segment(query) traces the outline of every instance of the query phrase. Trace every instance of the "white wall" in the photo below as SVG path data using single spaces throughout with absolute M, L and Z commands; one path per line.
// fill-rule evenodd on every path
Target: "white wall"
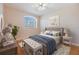
M 73 6 L 67 8 L 67 7 L 60 10 L 56 12 L 52 12 L 41 17 L 41 28 L 46 27 L 44 26 L 48 25 L 49 18 L 53 16 L 57 16 L 56 15 L 60 16 L 60 26 L 66 28 L 70 30 L 69 34 L 71 34 L 69 35 L 73 37 L 72 42 L 73 43 L 79 44 L 79 6 L 75 5 Z M 52 19 L 52 21 L 53 21 L 53 20 Z
M 7 24 L 11 24 L 14 25 L 19 26 L 19 31 L 16 37 L 18 38 L 16 39 L 24 39 L 32 35 L 39 34 L 40 32 L 40 17 L 39 16 L 35 16 L 35 15 L 22 11 L 23 10 L 16 9 L 12 7 L 4 5 L 3 8 L 4 17 L 5 27 Z M 24 21 L 24 16 L 33 16 L 37 18 L 37 28 L 25 28 Z

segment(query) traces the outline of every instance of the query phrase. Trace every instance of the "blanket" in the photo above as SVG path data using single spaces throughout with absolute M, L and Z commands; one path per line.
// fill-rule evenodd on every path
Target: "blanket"
M 56 49 L 56 43 L 54 39 L 52 38 L 40 35 L 35 35 L 28 37 L 31 38 L 36 41 L 42 44 L 44 46 L 42 47 L 47 47 L 47 54 L 50 55 L 53 53 L 54 53 L 54 52 Z M 45 52 L 46 52 L 46 51 L 45 50 Z

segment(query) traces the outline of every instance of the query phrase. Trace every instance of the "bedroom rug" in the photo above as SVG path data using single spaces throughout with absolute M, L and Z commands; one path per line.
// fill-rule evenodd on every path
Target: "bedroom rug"
M 68 46 L 62 45 L 57 49 L 59 50 L 55 51 L 56 52 L 52 55 L 69 55 L 70 51 L 71 48 Z

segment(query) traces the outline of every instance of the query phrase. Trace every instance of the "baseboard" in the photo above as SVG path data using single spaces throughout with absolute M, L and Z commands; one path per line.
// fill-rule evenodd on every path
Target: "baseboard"
M 79 46 L 79 44 L 77 43 L 71 43 L 71 45 L 78 46 Z

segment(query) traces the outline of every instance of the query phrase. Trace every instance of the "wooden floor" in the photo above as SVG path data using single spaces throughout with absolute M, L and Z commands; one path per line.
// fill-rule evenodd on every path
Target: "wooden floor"
M 71 55 L 79 55 L 79 47 L 75 46 L 71 46 L 70 56 Z M 18 46 L 17 53 L 19 55 L 24 55 L 25 53 L 24 49 L 19 47 Z
M 71 46 L 70 55 L 79 55 L 79 47 L 77 46 Z M 21 48 L 17 43 L 17 55 L 25 55 L 25 52 L 23 48 Z
M 79 55 L 79 47 L 75 46 L 71 46 L 70 56 L 71 55 Z

